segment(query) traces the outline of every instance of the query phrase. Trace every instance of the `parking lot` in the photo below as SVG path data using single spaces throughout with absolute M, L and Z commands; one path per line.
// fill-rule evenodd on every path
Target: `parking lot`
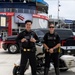
M 10 54 L 5 51 L 2 49 L 0 49 L 0 75 L 13 75 L 12 72 L 14 64 L 20 57 L 20 56 L 19 52 L 18 54 Z M 73 68 L 65 72 L 60 72 L 60 75 L 75 75 L 75 68 Z M 26 71 L 26 75 L 31 75 L 31 71 L 30 68 Z M 54 71 L 51 71 L 50 73 L 51 75 L 55 75 Z M 43 75 L 43 74 L 42 73 L 42 75 Z

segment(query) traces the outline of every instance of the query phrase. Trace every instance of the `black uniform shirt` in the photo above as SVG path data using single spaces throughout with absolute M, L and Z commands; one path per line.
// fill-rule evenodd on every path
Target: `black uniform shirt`
M 35 38 L 37 44 L 38 41 L 39 43 L 39 39 L 35 32 L 31 30 L 29 31 L 25 30 L 19 34 L 16 40 L 16 41 L 21 43 L 23 45 L 20 45 L 24 48 L 31 48 L 35 47 L 35 43 L 34 42 L 30 42 L 31 37 L 32 38 Z M 21 42 L 21 38 L 22 40 L 24 38 L 28 40 L 24 42 Z
M 53 34 L 50 34 L 50 32 L 47 32 L 44 37 L 43 39 L 43 43 L 44 43 L 50 48 L 51 48 L 58 44 L 59 42 L 60 44 L 60 38 L 58 34 L 54 32 Z

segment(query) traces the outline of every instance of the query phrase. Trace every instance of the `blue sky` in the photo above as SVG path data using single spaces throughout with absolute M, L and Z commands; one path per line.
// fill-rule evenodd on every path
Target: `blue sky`
M 62 18 L 75 20 L 75 0 L 59 0 L 61 2 L 59 3 L 61 6 L 59 8 L 60 9 L 59 14 L 60 17 Z M 57 18 L 58 15 L 58 0 L 44 0 L 44 1 L 48 2 L 49 6 L 49 12 L 48 10 L 49 13 L 47 14 L 52 15 L 53 18 Z

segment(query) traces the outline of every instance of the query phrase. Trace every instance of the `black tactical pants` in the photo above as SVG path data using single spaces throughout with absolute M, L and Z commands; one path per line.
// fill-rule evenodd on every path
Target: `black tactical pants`
M 35 52 L 28 51 L 24 52 L 24 50 L 21 54 L 21 58 L 20 67 L 20 75 L 24 75 L 25 70 L 24 72 L 28 59 L 29 59 L 29 62 L 31 66 L 31 69 L 32 75 L 36 75 L 36 61 Z
M 51 60 L 52 61 L 54 65 L 56 75 L 59 75 L 59 54 L 57 53 L 49 54 L 47 51 L 45 54 L 45 71 L 46 72 L 44 75 L 46 74 L 47 75 L 48 73 L 48 71 L 46 71 L 47 70 L 49 69 L 50 65 Z

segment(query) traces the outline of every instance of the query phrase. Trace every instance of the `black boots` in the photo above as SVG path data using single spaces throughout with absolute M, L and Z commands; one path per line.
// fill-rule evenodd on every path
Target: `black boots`
M 59 75 L 60 71 L 59 73 L 59 68 L 55 68 L 55 71 L 56 75 Z
M 44 71 L 44 75 L 48 75 L 48 72 L 49 68 L 45 68 Z

